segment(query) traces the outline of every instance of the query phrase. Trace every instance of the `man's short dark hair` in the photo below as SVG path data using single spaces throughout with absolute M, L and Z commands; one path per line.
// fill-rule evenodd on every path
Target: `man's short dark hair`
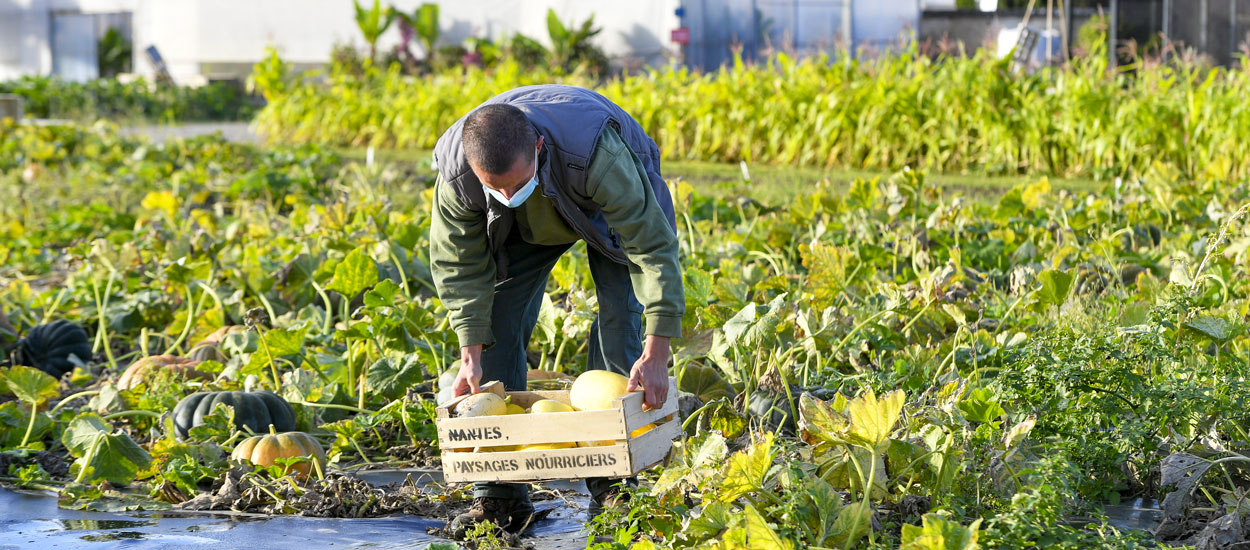
M 505 104 L 491 104 L 480 107 L 469 114 L 463 125 L 462 142 L 466 158 L 470 163 L 491 174 L 504 174 L 512 168 L 517 159 L 524 155 L 532 155 L 538 138 L 536 130 L 522 111 L 514 106 Z

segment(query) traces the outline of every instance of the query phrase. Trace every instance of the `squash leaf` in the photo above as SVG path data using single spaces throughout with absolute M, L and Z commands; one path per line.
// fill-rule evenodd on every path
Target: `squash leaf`
M 688 525 L 684 530 L 685 535 L 695 540 L 713 540 L 719 538 L 722 533 L 738 524 L 742 520 L 742 516 L 731 512 L 729 505 L 719 502 L 712 501 L 705 504 L 703 509 L 697 517 L 691 518 Z
M 900 550 L 975 550 L 979 548 L 977 540 L 981 519 L 979 518 L 966 528 L 957 522 L 948 520 L 937 513 L 927 513 L 922 518 L 922 526 L 906 525 L 902 527 Z
M 19 405 L 15 400 L 0 404 L 0 447 L 11 448 L 20 445 L 30 422 L 31 408 Z M 30 442 L 39 442 L 45 434 L 49 432 L 53 426 L 53 422 L 45 413 L 37 413 L 34 423 L 31 427 Z
M 847 410 L 851 423 L 849 435 L 859 443 L 870 449 L 876 449 L 879 454 L 887 449 L 890 434 L 901 413 L 906 396 L 902 390 L 895 390 L 880 398 L 869 388 L 864 394 L 848 403 Z
M 379 358 L 368 370 L 366 377 L 368 388 L 389 400 L 394 400 L 404 395 L 410 387 L 419 383 L 424 379 L 424 372 L 417 355 L 411 354 L 399 360 L 388 357 Z
M 268 330 L 262 335 L 263 343 L 258 343 L 257 348 L 251 355 L 247 364 L 239 373 L 243 375 L 260 373 L 269 368 L 270 361 L 278 362 L 279 359 L 287 359 L 298 365 L 297 359 L 302 353 L 307 327 L 296 330 L 277 328 Z
M 776 533 L 768 523 L 753 506 L 747 504 L 743 508 L 747 538 L 751 548 L 765 548 L 787 550 L 793 550 L 795 546 L 793 541 L 784 539 Z
M 707 306 L 711 301 L 713 294 L 713 280 L 711 275 L 705 271 L 696 267 L 684 269 L 683 276 L 684 280 L 685 296 L 688 307 L 692 306 L 699 307 Z
M 840 547 L 845 546 L 850 542 L 855 542 L 867 535 L 871 525 L 873 511 L 870 507 L 858 505 L 844 506 L 839 513 L 832 529 L 834 535 L 826 541 L 831 546 Z
M 189 439 L 195 441 L 215 441 L 219 442 L 227 440 L 233 432 L 235 425 L 234 418 L 235 412 L 232 406 L 222 403 L 215 403 L 209 414 L 203 417 L 200 424 L 191 428 L 188 432 Z
M 77 483 L 90 483 L 103 480 L 115 485 L 125 485 L 135 480 L 138 474 L 150 466 L 151 456 L 121 430 L 111 433 L 112 427 L 95 413 L 86 413 L 72 419 L 62 435 L 62 442 L 72 455 L 78 458 L 70 467 L 70 475 L 75 475 Z
M 1216 342 L 1222 344 L 1230 340 L 1231 337 L 1236 335 L 1230 328 L 1230 324 L 1223 318 L 1206 315 L 1202 315 L 1189 320 L 1185 322 L 1184 326 L 1189 329 L 1197 332 L 1210 338 Z
M 348 254 L 335 268 L 333 279 L 326 288 L 340 293 L 348 299 L 354 298 L 358 294 L 371 287 L 378 282 L 378 271 L 376 263 L 367 254 L 364 247 L 358 247 Z
M 394 305 L 394 298 L 399 292 L 400 288 L 395 282 L 389 279 L 384 279 L 378 283 L 364 295 L 364 306 L 372 308 L 390 307 Z
M 6 369 L 0 376 L 3 380 L 3 386 L 10 392 L 26 403 L 35 404 L 58 396 L 58 380 L 44 372 L 32 367 L 19 365 Z
M 813 476 L 805 481 L 802 492 L 796 502 L 794 509 L 794 518 L 804 524 L 809 532 L 830 535 L 834 532 L 834 524 L 843 507 L 842 498 L 830 484 L 818 476 Z M 810 541 L 815 545 L 823 545 L 824 539 Z
M 1063 304 L 1069 296 L 1074 278 L 1072 274 L 1054 269 L 1047 269 L 1038 274 L 1038 280 L 1042 285 L 1036 294 L 1037 303 L 1043 306 L 1050 304 L 1058 306 Z
M 1006 414 L 997 397 L 991 390 L 984 388 L 978 388 L 970 391 L 967 397 L 959 402 L 957 406 L 966 420 L 984 423 L 993 423 Z
M 830 404 L 820 400 L 805 392 L 799 397 L 799 424 L 801 438 L 809 444 L 815 445 L 822 442 L 835 443 L 843 442 L 849 423 L 843 414 L 836 411 Z
M 727 467 L 725 477 L 719 489 L 717 500 L 727 503 L 731 503 L 741 496 L 763 489 L 767 473 L 772 465 L 773 452 L 773 433 L 766 434 L 763 440 L 754 444 L 748 449 L 735 454 L 730 457 Z
M 723 325 L 725 339 L 722 345 L 733 346 L 740 346 L 751 348 L 764 346 L 774 341 L 777 337 L 777 329 L 780 324 L 781 320 L 778 312 L 783 308 L 788 293 L 783 293 L 774 298 L 767 306 L 761 306 L 754 303 L 748 303 Z

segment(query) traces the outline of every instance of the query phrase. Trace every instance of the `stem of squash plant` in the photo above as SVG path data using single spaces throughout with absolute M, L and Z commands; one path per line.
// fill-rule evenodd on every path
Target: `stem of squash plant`
M 354 437 L 349 439 L 352 445 L 357 451 L 361 456 L 365 463 L 373 463 L 367 455 L 359 445 Z
M 31 413 L 28 425 L 19 447 L 25 447 L 31 435 L 37 414 L 37 401 L 31 403 Z
M 400 263 L 397 255 L 394 251 L 389 240 L 384 240 L 383 242 L 387 247 L 388 256 L 394 264 L 401 280 L 401 285 L 405 297 L 409 297 L 409 284 L 404 270 L 404 266 Z
M 212 288 L 202 281 L 197 280 L 196 282 L 208 295 L 212 297 L 216 306 L 221 312 L 223 322 L 228 320 L 224 305 L 218 293 Z M 210 272 L 210 280 L 213 276 Z
M 59 307 L 64 298 L 67 294 L 69 290 L 68 288 L 62 288 L 57 294 L 52 303 L 52 304 L 46 307 L 39 323 L 40 324 L 44 324 L 49 323 Z
M 88 469 L 100 445 L 105 439 L 101 437 L 95 439 L 92 445 L 85 454 L 83 458 L 83 462 L 79 472 L 75 479 L 74 483 L 83 483 Z
M 257 332 L 269 365 L 274 384 L 275 391 L 281 387 L 281 380 L 278 374 L 273 355 L 267 344 L 264 332 L 257 327 Z
M 357 397 L 357 406 L 362 409 L 364 408 L 366 394 L 367 392 L 367 374 L 368 370 L 362 361 L 360 370 L 358 383 L 359 389 Z
M 101 393 L 101 390 L 87 390 L 72 394 L 61 400 L 46 413 L 51 416 L 63 406 L 76 398 L 95 395 Z
M 271 304 L 265 296 L 263 292 L 257 290 L 256 294 L 258 298 L 264 307 L 269 317 L 271 323 L 277 318 L 274 310 Z
M 176 340 L 167 349 L 170 354 L 178 354 L 181 350 L 181 346 L 190 332 L 198 313 L 199 308 L 197 303 L 194 300 L 190 285 L 185 286 L 186 297 L 189 307 L 188 317 L 183 329 Z
M 143 410 L 128 410 L 103 416 L 103 420 L 111 420 L 122 417 L 129 416 L 145 416 L 153 418 L 158 418 L 162 415 L 156 412 Z
M 995 331 L 996 336 L 1006 325 L 1006 320 L 1014 310 L 1022 301 L 1036 293 L 1041 287 L 1032 291 L 1023 296 L 1020 296 L 1009 308 L 1000 321 L 998 326 Z
M 442 353 L 436 353 L 435 349 L 426 332 L 421 332 L 420 335 L 421 339 L 425 342 L 435 360 L 435 365 L 437 369 L 437 372 L 441 374 L 445 369 L 445 357 L 443 357 Z M 540 367 L 543 365 L 540 361 Z M 545 358 L 545 350 L 544 352 L 544 360 Z
M 304 401 L 290 401 L 290 403 L 314 407 L 338 409 L 365 414 L 376 414 L 376 411 L 339 404 L 327 403 L 319 403 Z
M 878 453 L 875 446 L 870 450 L 870 461 L 869 475 L 866 483 L 864 483 L 865 490 L 863 498 L 860 505 L 860 512 L 855 515 L 845 549 L 849 550 L 851 547 L 851 543 L 855 541 L 854 535 L 858 529 L 861 518 L 868 509 L 872 489 L 875 487 L 875 479 L 876 467 L 878 459 Z M 870 526 L 868 530 L 869 543 L 872 544 L 873 540 L 873 534 Z M 851 455 L 853 459 L 853 453 Z
M 835 346 L 829 350 L 830 355 L 835 354 L 843 348 L 848 343 L 850 339 L 869 323 L 891 311 L 889 310 L 883 310 L 876 313 L 861 322 L 856 324 L 848 334 Z M 911 322 L 907 325 L 910 326 Z
M 324 317 L 322 331 L 322 335 L 329 335 L 332 331 L 333 325 L 332 321 L 333 309 L 331 301 L 328 295 L 320 285 L 314 281 L 310 280 L 311 284 L 315 290 L 322 299 L 325 305 Z
M 113 283 L 114 271 L 110 269 L 109 274 L 109 278 L 105 289 L 103 295 L 101 295 L 98 283 L 93 276 L 91 280 L 93 292 L 97 309 L 97 317 L 98 325 L 96 339 L 96 346 L 102 345 L 111 369 L 115 371 L 117 368 L 116 360 L 113 355 L 109 341 L 107 324 L 105 319 L 108 302 Z

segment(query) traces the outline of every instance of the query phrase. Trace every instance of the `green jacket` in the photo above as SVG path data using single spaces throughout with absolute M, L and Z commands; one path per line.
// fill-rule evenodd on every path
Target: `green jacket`
M 605 219 L 621 240 L 620 244 L 631 264 L 631 278 L 636 298 L 644 306 L 645 334 L 669 337 L 680 337 L 684 303 L 677 239 L 656 199 L 642 163 L 615 131 L 609 128 L 603 132 L 588 168 L 586 188 L 593 202 L 599 205 Z M 440 176 L 436 183 L 430 234 L 432 275 L 461 346 L 494 344 L 490 323 L 496 271 L 486 238 L 486 221 L 484 212 L 467 209 Z M 517 228 L 525 240 L 535 244 L 556 245 L 574 243 L 580 238 L 560 216 L 550 199 L 537 192 L 518 209 L 516 218 Z

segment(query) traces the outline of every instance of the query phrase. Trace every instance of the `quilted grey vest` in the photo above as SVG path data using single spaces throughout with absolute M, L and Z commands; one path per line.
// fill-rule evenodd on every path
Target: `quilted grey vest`
M 586 189 L 587 169 L 604 130 L 611 125 L 642 162 L 657 201 L 666 214 L 670 228 L 675 231 L 676 225 L 671 196 L 660 173 L 659 151 L 657 145 L 628 113 L 598 93 L 584 88 L 560 85 L 533 85 L 514 89 L 496 96 L 483 104 L 506 103 L 522 110 L 544 140 L 539 169 L 540 192 L 552 200 L 566 223 L 596 250 L 621 263 L 628 263 L 618 236 L 607 224 L 598 205 L 592 201 Z M 461 138 L 464 120 L 463 116 L 439 138 L 434 150 L 435 163 L 445 183 L 451 186 L 462 205 L 473 211 L 484 211 L 487 219 L 487 236 L 499 280 L 507 276 L 508 259 L 504 245 L 514 223 L 514 211 L 496 202 L 488 200 L 481 183 L 471 169 L 465 157 Z

